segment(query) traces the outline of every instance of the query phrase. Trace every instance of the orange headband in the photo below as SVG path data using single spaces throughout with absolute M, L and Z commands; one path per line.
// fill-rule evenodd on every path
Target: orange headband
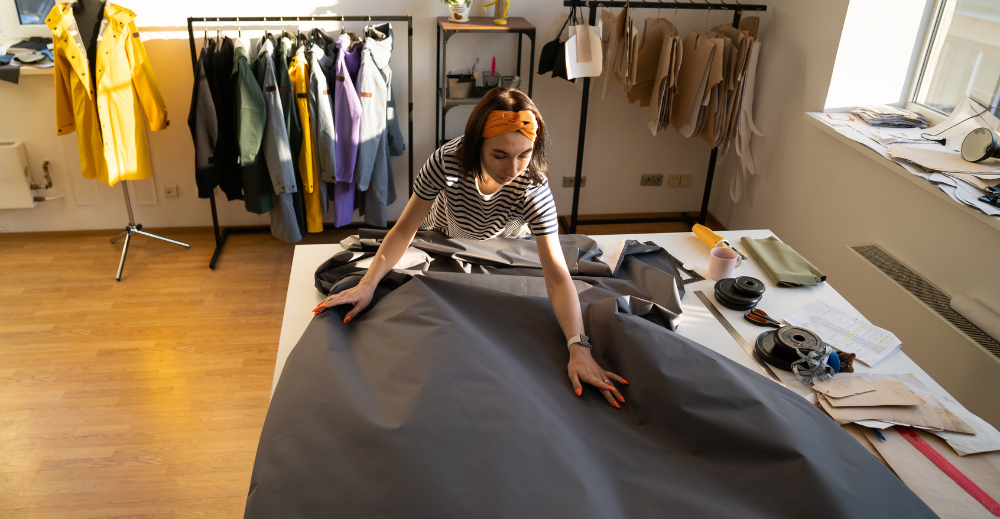
M 535 116 L 530 110 L 523 110 L 518 112 L 499 110 L 494 110 L 489 113 L 483 130 L 482 137 L 486 138 L 500 135 L 519 130 L 522 134 L 533 142 L 535 141 L 537 128 Z

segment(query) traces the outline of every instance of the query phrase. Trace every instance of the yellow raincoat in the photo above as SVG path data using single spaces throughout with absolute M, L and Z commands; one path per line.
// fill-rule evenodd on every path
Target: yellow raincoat
M 308 104 L 309 76 L 309 66 L 303 52 L 298 52 L 292 60 L 289 66 L 289 72 L 302 124 L 303 138 L 298 162 L 302 185 L 306 217 L 307 231 L 311 233 L 323 232 L 323 224 L 322 193 L 319 185 L 317 157 L 314 151 L 315 145 L 312 133 L 311 116 Z
M 83 177 L 100 180 L 112 186 L 119 181 L 149 178 L 152 173 L 142 117 L 143 113 L 151 131 L 164 130 L 169 124 L 166 108 L 134 22 L 135 14 L 129 10 L 111 3 L 106 4 L 97 43 L 96 94 L 90 75 L 86 52 L 70 5 L 57 3 L 46 18 L 46 23 L 52 32 L 56 104 L 57 135 L 64 135 L 76 131 L 82 168 Z

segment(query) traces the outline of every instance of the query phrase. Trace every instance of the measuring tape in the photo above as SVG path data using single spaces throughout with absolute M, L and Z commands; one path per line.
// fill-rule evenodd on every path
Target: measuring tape
M 895 426 L 895 429 L 915 447 L 971 496 L 995 516 L 1000 517 L 1000 504 L 984 491 L 938 452 L 915 432 L 911 428 Z
M 753 347 L 749 345 L 737 331 L 732 326 L 726 318 L 721 314 L 717 308 L 707 297 L 702 291 L 696 291 L 694 292 L 713 315 L 761 369 L 768 378 L 785 388 L 785 386 L 766 363 L 759 357 Z

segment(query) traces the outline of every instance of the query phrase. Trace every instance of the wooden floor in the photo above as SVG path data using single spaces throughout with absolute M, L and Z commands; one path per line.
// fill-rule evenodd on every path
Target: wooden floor
M 242 517 L 254 456 L 268 402 L 293 248 L 265 234 L 231 236 L 215 271 L 206 268 L 214 246 L 210 231 L 166 230 L 153 232 L 192 244 L 191 250 L 138 235 L 132 243 L 121 283 L 114 281 L 121 246 L 109 244 L 107 232 L 12 235 L 0 236 L 0 518 L 188 517 Z M 310 236 L 310 242 L 337 241 L 341 232 Z
M 0 517 L 8 519 L 141 517 L 145 519 L 184 517 L 242 517 L 258 440 L 267 408 L 293 249 L 267 234 L 231 236 L 215 271 L 206 268 L 214 247 L 210 230 L 171 230 L 152 231 L 193 245 L 190 250 L 139 235 L 134 239 L 120 284 L 114 279 L 121 248 L 108 242 L 112 232 L 21 234 L 0 235 Z M 336 242 L 349 232 L 333 231 L 307 237 L 306 243 Z M 650 232 L 628 226 L 602 226 L 599 230 L 580 228 L 580 232 L 604 233 Z

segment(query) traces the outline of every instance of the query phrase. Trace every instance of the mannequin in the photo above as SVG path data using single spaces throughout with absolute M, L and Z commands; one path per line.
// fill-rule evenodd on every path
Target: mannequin
M 72 7 L 73 14 L 86 51 L 91 77 L 96 78 L 95 71 L 97 44 L 101 23 L 104 17 L 105 0 L 77 0 Z

